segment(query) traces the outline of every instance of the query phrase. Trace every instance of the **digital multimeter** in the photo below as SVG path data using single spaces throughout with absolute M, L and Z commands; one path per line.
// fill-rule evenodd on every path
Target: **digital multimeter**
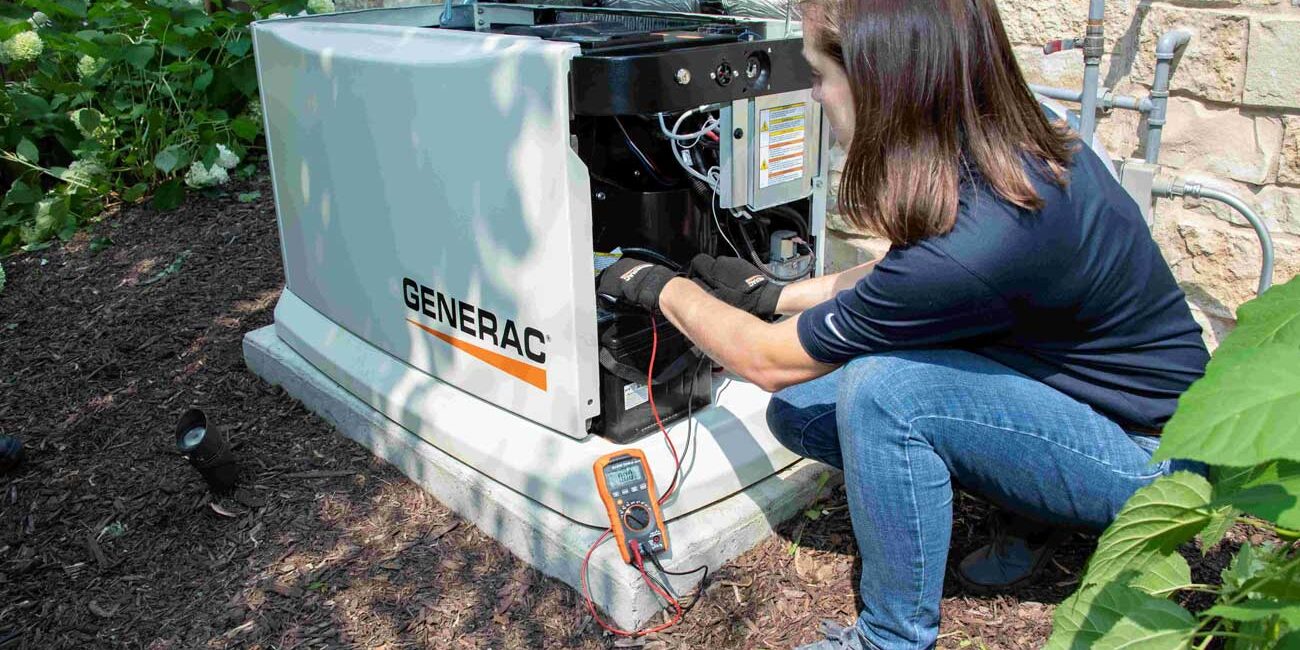
M 597 488 L 606 508 L 621 556 L 627 564 L 633 562 L 631 544 L 641 544 L 642 555 L 657 554 L 667 551 L 668 541 L 654 481 L 644 454 L 638 449 L 625 449 L 605 455 L 595 462 L 594 471 Z

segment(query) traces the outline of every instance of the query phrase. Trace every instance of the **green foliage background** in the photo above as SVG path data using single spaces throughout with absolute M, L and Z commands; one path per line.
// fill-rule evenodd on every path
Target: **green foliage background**
M 1057 607 L 1049 648 L 1206 648 L 1217 640 L 1227 649 L 1300 648 L 1300 548 L 1295 544 L 1300 523 L 1300 278 L 1274 288 L 1239 309 L 1237 327 L 1218 348 L 1205 373 L 1182 397 L 1153 459 L 1184 458 L 1211 465 L 1210 480 L 1186 471 L 1163 477 L 1134 494 L 1100 539 L 1077 592 Z M 1221 575 L 1220 585 L 1195 583 L 1179 547 L 1199 536 L 1203 552 L 1210 552 L 1237 520 L 1276 534 L 1284 543 L 1243 545 Z M 1215 605 L 1195 615 L 1171 599 L 1187 592 L 1213 593 Z
M 235 3 L 230 0 L 25 0 L 0 3 L 0 44 L 29 31 L 40 37 L 40 56 L 23 58 L 0 50 L 0 193 L 0 255 L 20 245 L 29 249 L 45 245 L 53 237 L 69 238 L 80 224 L 100 213 L 109 202 L 139 202 L 150 196 L 158 209 L 173 209 L 185 195 L 184 175 L 191 162 L 216 163 L 220 144 L 242 159 L 259 144 L 262 127 L 249 23 L 277 12 L 293 14 L 306 9 L 306 0 Z M 252 174 L 255 168 L 246 164 L 235 173 Z M 35 39 L 29 35 L 20 37 L 29 47 Z

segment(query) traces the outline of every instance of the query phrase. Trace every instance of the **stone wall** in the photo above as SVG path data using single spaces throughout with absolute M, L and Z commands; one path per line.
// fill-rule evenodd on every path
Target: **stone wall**
M 1167 175 L 1183 177 L 1236 194 L 1261 213 L 1272 232 L 1276 249 L 1275 282 L 1284 282 L 1300 272 L 1300 0 L 1114 0 L 1107 2 L 1106 29 L 1107 56 L 1103 59 L 1102 84 L 1121 94 L 1145 96 L 1154 76 L 1154 46 L 1161 33 L 1176 27 L 1186 27 L 1196 34 L 1175 63 L 1168 116 L 1160 156 Z M 1260 250 L 1254 233 L 1236 213 L 1215 202 L 1165 199 L 1156 203 L 1154 232 L 1167 260 L 1183 286 L 1212 346 L 1233 325 L 1236 307 L 1253 296 L 1259 278 Z M 1079 49 L 1043 56 L 1040 45 L 1048 39 L 1083 35 L 1088 0 L 999 0 L 1004 22 L 1029 82 L 1076 89 L 1082 85 L 1083 63 Z M 1139 113 L 1118 110 L 1099 120 L 1099 135 L 1114 158 L 1142 157 L 1145 126 Z M 881 244 L 842 230 L 842 222 L 832 220 L 838 227 L 828 256 L 838 268 L 878 255 Z
M 1172 2 L 1117 0 L 1107 2 L 1106 27 L 1107 56 L 1103 59 L 1102 84 L 1122 94 L 1145 95 L 1153 78 L 1155 41 L 1167 30 L 1183 27 L 1195 35 L 1175 62 L 1168 115 L 1161 148 L 1161 161 L 1167 175 L 1184 177 L 1237 194 L 1260 213 L 1272 232 L 1276 249 L 1275 282 L 1284 282 L 1300 272 L 1300 0 L 1179 0 Z M 1237 305 L 1253 296 L 1259 277 L 1260 252 L 1254 233 L 1237 214 L 1216 202 L 1166 199 L 1157 202 L 1155 236 L 1213 342 L 1232 324 Z M 1041 40 L 1080 33 L 1086 18 L 1086 0 L 1001 0 L 1000 8 L 1027 77 L 1033 82 L 1078 88 L 1082 79 L 1082 58 L 1078 51 L 1043 56 Z M 1099 134 L 1114 157 L 1140 157 L 1144 152 L 1140 143 L 1144 124 L 1137 113 L 1117 111 L 1099 121 Z

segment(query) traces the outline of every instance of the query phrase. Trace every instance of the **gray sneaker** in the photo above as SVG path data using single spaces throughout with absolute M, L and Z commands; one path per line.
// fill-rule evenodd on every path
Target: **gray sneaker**
M 825 620 L 820 623 L 820 629 L 826 638 L 812 643 L 799 646 L 793 650 L 871 650 L 874 646 L 859 633 L 855 626 L 846 627 L 831 621 Z
M 24 456 L 24 451 L 23 446 L 20 440 L 12 436 L 4 435 L 0 435 L 0 473 L 6 472 L 21 463 Z
M 1068 537 L 1068 532 L 1008 514 L 1000 513 L 993 518 L 993 540 L 963 558 L 955 572 L 957 580 L 970 592 L 983 595 L 1009 591 L 1033 582 L 1046 566 L 1056 547 Z

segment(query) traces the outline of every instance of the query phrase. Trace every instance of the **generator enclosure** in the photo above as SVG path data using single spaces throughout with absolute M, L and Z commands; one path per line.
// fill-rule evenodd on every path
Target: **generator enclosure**
M 683 268 L 696 253 L 742 255 L 786 278 L 821 272 L 829 142 L 795 25 L 778 20 L 601 8 L 480 2 L 451 7 L 431 5 L 263 20 L 252 27 L 286 282 L 276 313 L 276 334 L 323 373 L 392 420 L 465 463 L 577 520 L 596 526 L 603 515 L 590 493 L 590 458 L 659 430 L 646 405 L 650 332 L 660 334 L 653 391 L 666 427 L 690 413 L 705 423 L 700 452 L 716 454 L 719 466 L 695 470 L 712 488 L 694 491 L 666 508 L 671 515 L 709 504 L 797 461 L 772 438 L 762 420 L 767 394 L 735 378 L 722 379 L 711 362 L 660 317 L 657 326 L 595 295 L 596 272 L 624 253 Z
M 288 291 L 335 323 L 415 368 L 567 436 L 584 438 L 601 409 L 596 298 L 593 291 L 593 250 L 649 246 L 684 263 L 705 247 L 691 240 L 712 223 L 689 223 L 688 188 L 642 187 L 618 180 L 621 139 L 609 127 L 633 128 L 626 121 L 715 103 L 722 109 L 730 132 L 724 204 L 763 207 L 809 199 L 821 159 L 820 110 L 808 94 L 808 71 L 799 54 L 800 40 L 777 33 L 780 23 L 747 19 L 584 8 L 480 3 L 456 7 L 464 28 L 439 28 L 441 6 L 357 12 L 316 18 L 261 21 L 253 29 Z M 796 151 L 798 173 L 781 183 L 756 156 L 759 142 L 744 135 L 745 126 L 795 113 L 806 145 Z M 752 160 L 763 173 L 748 174 Z M 599 202 L 614 206 L 601 216 Z

